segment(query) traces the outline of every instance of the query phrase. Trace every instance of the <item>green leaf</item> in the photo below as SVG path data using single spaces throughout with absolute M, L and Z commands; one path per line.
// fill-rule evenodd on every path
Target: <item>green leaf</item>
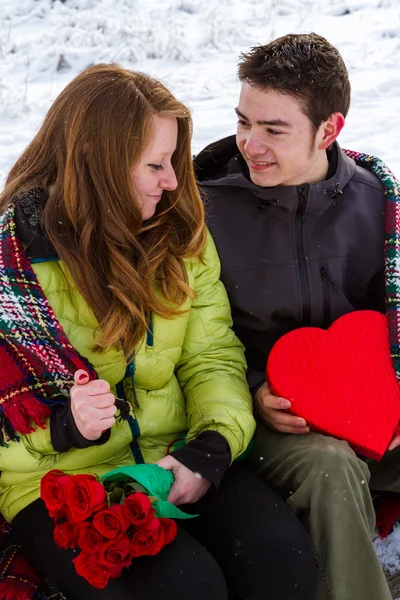
M 126 496 L 127 496 L 132 493 L 136 492 L 140 492 L 146 494 L 147 494 L 147 491 L 145 487 L 144 487 L 136 481 L 130 480 L 129 482 L 124 485 L 124 491 Z
M 122 488 L 118 487 L 119 488 L 116 488 L 111 492 L 108 495 L 110 505 L 117 504 L 121 503 L 121 499 L 124 495 L 124 493 Z
M 188 515 L 172 504 L 168 500 L 169 491 L 174 481 L 173 474 L 155 464 L 132 464 L 134 465 L 124 466 L 113 470 L 100 477 L 105 487 L 109 486 L 113 482 L 123 482 L 124 486 L 134 487 L 132 484 L 136 482 L 143 486 L 145 492 L 150 496 L 155 496 L 157 500 L 154 505 L 156 517 L 160 517 L 178 519 L 188 519 L 199 515 Z M 127 482 L 126 477 L 132 481 Z

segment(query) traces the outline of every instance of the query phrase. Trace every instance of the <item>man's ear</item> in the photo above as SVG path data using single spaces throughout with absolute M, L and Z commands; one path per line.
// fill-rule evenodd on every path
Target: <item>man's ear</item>
M 345 118 L 341 113 L 337 112 L 331 115 L 321 126 L 322 130 L 321 132 L 322 136 L 317 149 L 324 150 L 330 146 L 335 140 L 338 136 L 342 129 L 345 123 Z

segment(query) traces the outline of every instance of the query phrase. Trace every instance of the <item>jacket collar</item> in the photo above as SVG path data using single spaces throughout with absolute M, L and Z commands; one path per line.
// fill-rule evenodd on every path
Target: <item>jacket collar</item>
M 330 168 L 328 174 L 330 178 L 312 185 L 306 183 L 300 186 L 289 186 L 263 187 L 255 184 L 249 179 L 247 166 L 236 146 L 235 136 L 230 136 L 215 144 L 211 144 L 195 158 L 195 169 L 199 184 L 209 187 L 226 187 L 228 192 L 230 188 L 236 188 L 247 189 L 255 200 L 259 208 L 266 209 L 271 205 L 276 205 L 287 210 L 287 217 L 296 212 L 302 190 L 307 190 L 307 199 L 304 209 L 305 219 L 317 217 L 332 205 L 337 206 L 340 201 L 342 193 L 356 170 L 355 162 L 343 153 L 338 143 L 334 142 L 330 155 L 330 164 L 336 163 L 336 169 Z
M 42 217 L 44 208 L 48 198 L 48 194 L 47 190 L 37 188 L 24 192 L 15 199 L 15 224 L 17 235 L 24 245 L 26 254 L 32 261 L 36 262 L 40 260 L 58 259 L 57 253 L 53 246 L 47 237 L 42 227 Z

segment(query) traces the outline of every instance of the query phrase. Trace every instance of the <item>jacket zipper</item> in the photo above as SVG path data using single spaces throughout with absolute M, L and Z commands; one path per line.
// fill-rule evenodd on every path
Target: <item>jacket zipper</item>
M 136 366 L 134 361 L 135 355 L 128 364 L 126 370 L 125 377 L 131 377 L 132 388 L 134 405 L 138 408 L 139 406 L 135 386 L 135 378 Z
M 136 418 L 129 414 L 127 419 L 132 435 L 132 440 L 130 447 L 135 460 L 136 464 L 144 463 L 143 456 L 137 439 L 140 437 L 140 429 Z M 136 370 L 135 359 L 135 354 L 134 352 L 132 359 L 127 365 L 124 377 L 130 377 L 132 386 L 133 400 L 135 407 L 139 407 L 135 386 L 135 374 Z M 153 321 L 152 315 L 151 314 L 146 339 L 146 344 L 152 347 L 154 344 Z M 123 379 L 116 385 L 118 397 L 125 401 L 126 401 L 123 383 Z
M 300 284 L 301 290 L 301 298 L 303 306 L 302 322 L 304 326 L 310 323 L 310 290 L 305 257 L 303 237 L 303 226 L 309 188 L 309 186 L 306 186 L 299 188 L 298 193 L 299 200 L 295 218 L 296 240 L 296 247 L 298 259 Z
M 130 414 L 128 414 L 126 419 L 130 428 L 131 433 L 132 437 L 132 441 L 130 444 L 130 448 L 136 464 L 143 464 L 144 460 L 138 440 L 140 436 L 140 429 L 138 424 L 137 419 Z M 122 379 L 116 386 L 117 397 L 126 402 L 124 387 L 123 383 L 124 379 Z M 125 376 L 127 376 L 128 371 L 130 363 L 129 363 L 126 371 Z M 134 391 L 134 393 L 134 399 L 136 396 Z M 132 379 L 134 376 L 134 370 L 133 373 Z
M 329 285 L 331 285 L 337 294 L 340 294 L 341 290 L 339 286 L 332 280 L 325 265 L 322 265 L 320 269 L 321 278 L 323 294 L 323 327 L 326 328 L 330 326 L 331 322 L 331 311 L 330 300 Z

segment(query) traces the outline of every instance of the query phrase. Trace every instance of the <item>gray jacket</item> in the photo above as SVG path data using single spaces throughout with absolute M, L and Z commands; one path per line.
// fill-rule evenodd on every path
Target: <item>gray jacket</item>
M 216 243 L 222 265 L 222 278 L 230 298 L 235 331 L 246 347 L 249 383 L 253 393 L 265 379 L 265 366 L 268 355 L 275 341 L 286 332 L 304 326 L 328 327 L 337 318 L 351 311 L 365 309 L 385 311 L 384 264 L 385 201 L 381 183 L 371 172 L 359 167 L 343 153 L 336 142 L 329 154 L 330 166 L 327 180 L 311 185 L 266 188 L 253 184 L 249 178 L 246 164 L 237 149 L 235 137 L 231 136 L 209 146 L 195 158 L 196 173 L 205 202 L 207 222 Z

